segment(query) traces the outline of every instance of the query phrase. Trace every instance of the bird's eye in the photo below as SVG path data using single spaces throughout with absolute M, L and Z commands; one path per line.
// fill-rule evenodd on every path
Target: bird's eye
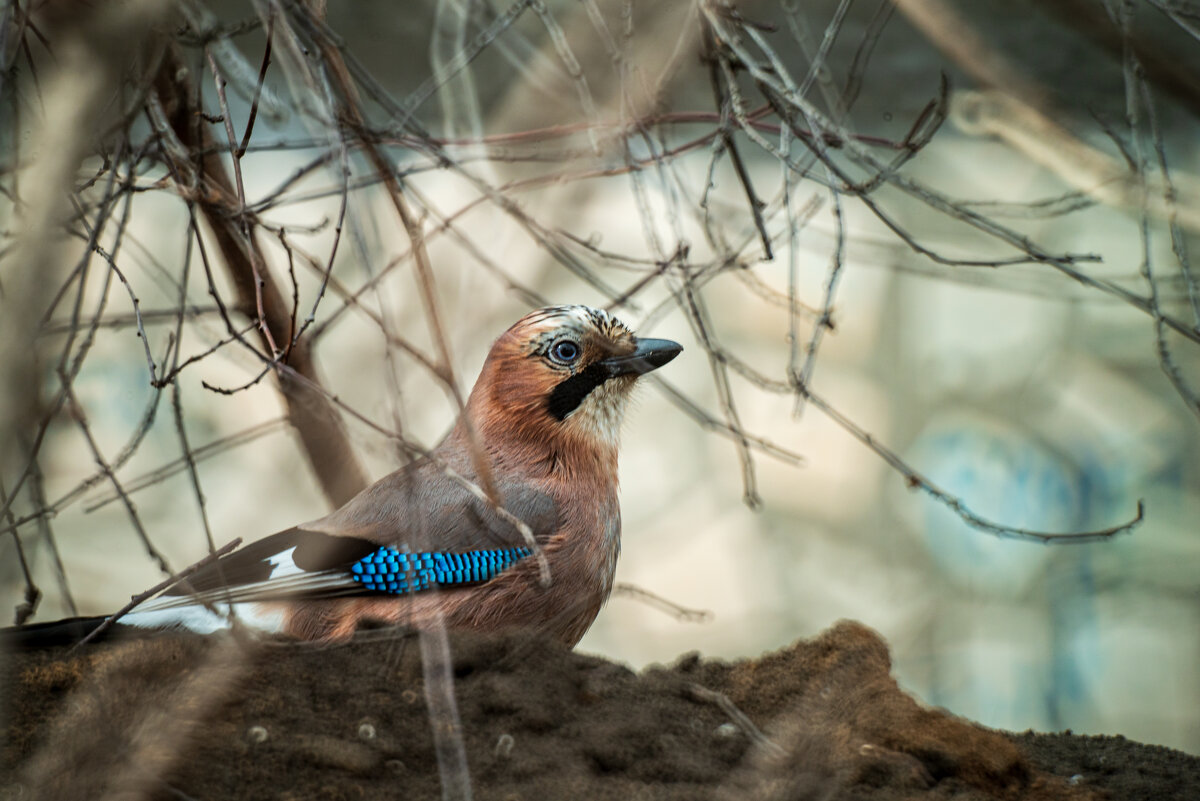
M 581 354 L 581 350 L 578 344 L 570 340 L 564 339 L 556 342 L 552 345 L 549 351 L 552 359 L 557 362 L 563 364 L 570 364 L 576 361 Z

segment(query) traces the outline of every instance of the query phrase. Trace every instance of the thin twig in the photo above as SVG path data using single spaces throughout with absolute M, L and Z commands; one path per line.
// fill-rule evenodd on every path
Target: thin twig
M 24 545 L 15 525 L 15 518 L 10 508 L 5 511 L 4 516 L 10 528 L 14 544 L 25 585 L 24 600 L 15 610 L 14 623 L 19 626 L 35 613 L 39 601 L 42 595 L 41 591 L 33 580 L 25 552 Z M 2 478 L 0 478 L 0 501 L 7 501 L 7 494 L 4 489 Z
M 272 41 L 272 36 L 274 25 L 274 13 L 273 8 L 268 17 L 263 57 L 245 129 L 240 143 L 235 154 L 235 160 L 239 161 L 245 154 L 254 126 L 257 115 L 267 70 L 270 64 Z
M 709 610 L 687 608 L 659 595 L 629 583 L 620 582 L 614 585 L 613 591 L 614 595 L 629 597 L 666 613 L 680 622 L 695 623 L 707 623 L 713 619 L 713 613 Z
M 958 515 L 967 525 L 998 537 L 1034 541 L 1044 543 L 1085 543 L 1110 539 L 1119 534 L 1131 531 L 1143 521 L 1145 509 L 1143 500 L 1138 499 L 1135 516 L 1131 520 L 1108 528 L 1090 531 L 1066 532 L 1048 532 L 1008 526 L 984 518 L 971 511 L 958 497 L 932 482 L 913 468 L 898 455 L 848 418 L 820 396 L 815 394 L 807 387 L 797 386 L 796 391 L 844 430 L 878 455 L 892 468 L 903 476 L 909 488 L 921 490 Z
M 71 649 L 71 653 L 100 636 L 138 605 L 161 592 L 181 582 L 185 582 L 188 577 L 232 551 L 242 543 L 242 538 L 237 538 L 179 572 L 170 576 L 149 589 L 132 597 L 128 603 L 115 613 L 107 618 Z

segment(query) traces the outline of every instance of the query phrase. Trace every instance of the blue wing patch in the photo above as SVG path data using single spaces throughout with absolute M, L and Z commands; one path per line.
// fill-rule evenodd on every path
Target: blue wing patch
M 351 577 L 370 590 L 392 594 L 405 594 L 423 591 L 435 586 L 444 587 L 482 583 L 491 579 L 531 553 L 530 549 L 522 547 L 471 551 L 456 553 L 448 552 L 407 553 L 385 546 L 351 564 Z

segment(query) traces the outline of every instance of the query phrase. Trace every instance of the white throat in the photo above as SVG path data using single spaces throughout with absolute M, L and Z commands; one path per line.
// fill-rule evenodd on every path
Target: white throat
M 599 442 L 616 449 L 619 443 L 620 430 L 632 389 L 627 383 L 617 380 L 610 380 L 592 390 L 576 409 L 567 416 L 564 423 Z

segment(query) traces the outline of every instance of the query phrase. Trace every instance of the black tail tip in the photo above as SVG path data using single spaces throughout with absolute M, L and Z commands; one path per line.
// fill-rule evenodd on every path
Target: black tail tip
M 107 617 L 78 617 L 55 621 L 0 629 L 0 649 L 28 651 L 76 645 L 101 625 Z M 106 639 L 116 632 L 111 629 L 97 639 Z

